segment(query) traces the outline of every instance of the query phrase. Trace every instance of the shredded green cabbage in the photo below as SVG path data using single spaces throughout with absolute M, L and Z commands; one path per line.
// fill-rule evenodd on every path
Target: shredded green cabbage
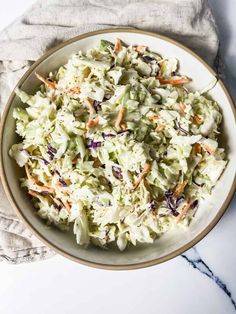
M 16 131 L 22 138 L 21 142 L 12 146 L 10 153 L 20 167 L 26 167 L 27 176 L 21 179 L 21 184 L 33 198 L 38 214 L 49 222 L 65 230 L 73 223 L 77 244 L 84 245 L 93 244 L 104 247 L 115 240 L 120 250 L 124 250 L 128 243 L 151 243 L 158 237 L 178 223 L 179 226 L 187 226 L 196 212 L 199 200 L 208 196 L 216 183 L 226 165 L 224 150 L 218 147 L 217 137 L 222 116 L 216 102 L 197 92 L 189 92 L 185 85 L 189 79 L 178 74 L 178 61 L 174 58 L 165 59 L 143 47 L 119 45 L 102 40 L 99 45 L 83 54 L 79 52 L 55 73 L 50 73 L 48 79 L 39 78 L 44 83 L 34 95 L 30 95 L 17 88 L 16 93 L 26 106 L 14 109 L 13 116 L 16 120 Z

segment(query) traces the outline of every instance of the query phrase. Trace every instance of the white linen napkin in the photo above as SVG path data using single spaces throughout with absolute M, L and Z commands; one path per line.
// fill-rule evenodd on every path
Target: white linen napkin
M 9 95 L 18 80 L 29 67 L 31 63 L 38 58 L 48 49 L 67 39 L 83 33 L 100 29 L 115 27 L 131 27 L 163 34 L 178 41 L 191 48 L 201 56 L 211 65 L 217 68 L 218 64 L 218 54 L 219 42 L 214 18 L 207 2 L 203 0 L 88 0 L 39 0 L 24 14 L 0 33 L 0 107 L 2 111 Z M 0 259 L 14 264 L 44 259 L 54 255 L 53 251 L 46 247 L 28 230 L 16 216 L 4 194 L 0 183 Z

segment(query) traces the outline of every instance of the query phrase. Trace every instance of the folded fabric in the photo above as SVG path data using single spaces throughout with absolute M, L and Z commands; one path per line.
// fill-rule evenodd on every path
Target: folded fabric
M 115 0 L 39 0 L 28 11 L 0 33 L 0 107 L 2 111 L 8 97 L 18 80 L 29 67 L 31 63 L 42 55 L 45 51 L 63 41 L 83 33 L 100 29 L 115 27 L 131 27 L 163 34 L 178 41 L 191 48 L 206 60 L 212 66 L 217 65 L 219 42 L 214 18 L 207 2 L 203 0 Z M 32 235 L 16 216 L 4 194 L 0 183 L 0 259 L 12 263 L 19 263 L 40 260 L 54 255 L 53 251 L 46 247 Z

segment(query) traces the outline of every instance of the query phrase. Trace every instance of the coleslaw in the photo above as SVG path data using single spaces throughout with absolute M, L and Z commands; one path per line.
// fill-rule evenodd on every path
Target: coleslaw
M 36 72 L 36 77 L 43 83 L 33 96 L 17 88 L 16 92 L 24 105 L 14 109 L 13 116 L 16 120 L 16 132 L 21 136 L 21 141 L 11 147 L 10 154 L 21 167 L 25 167 L 26 176 L 20 179 L 21 185 L 31 197 L 38 214 L 49 223 L 67 231 L 72 224 L 77 243 L 85 246 L 92 243 L 101 247 L 108 247 L 108 243 L 115 242 L 122 252 L 128 244 L 151 243 L 165 232 L 177 225 L 186 228 L 193 218 L 199 204 L 199 200 L 207 197 L 218 180 L 226 165 L 224 149 L 218 147 L 217 138 L 222 117 L 217 103 L 198 92 L 189 92 L 186 86 L 191 79 L 178 73 L 178 60 L 174 58 L 164 58 L 144 46 L 127 46 L 118 38 L 114 44 L 102 39 L 98 46 L 89 50 L 85 54 L 81 52 L 72 56 L 64 66 L 46 78 Z

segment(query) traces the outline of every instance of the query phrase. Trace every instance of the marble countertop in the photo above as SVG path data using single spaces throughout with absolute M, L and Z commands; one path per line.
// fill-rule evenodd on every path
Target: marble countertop
M 2 263 L 0 265 L 0 313 L 9 314 L 34 314 L 55 313 L 59 314 L 70 313 L 113 313 L 111 314 L 129 313 L 170 314 L 174 313 L 209 314 L 232 314 L 236 312 L 236 251 L 235 247 L 236 233 L 236 197 L 234 197 L 226 213 L 214 229 L 199 243 L 193 248 L 182 255 L 172 260 L 150 268 L 132 271 L 115 272 L 94 269 L 74 263 L 60 256 L 41 262 L 13 266 Z M 236 21 L 235 17 L 236 7 L 236 0 L 210 0 L 218 22 L 222 48 L 222 54 L 225 64 L 226 82 L 236 102 Z M 22 7 L 18 6 L 15 11 L 11 13 L 11 20 L 22 11 Z M 9 0 L 5 7 L 7 8 L 17 1 Z M 27 0 L 25 5 L 33 2 L 33 0 Z M 11 22 L 5 18 L 4 23 Z M 4 26 L 2 21 L 0 28 Z

